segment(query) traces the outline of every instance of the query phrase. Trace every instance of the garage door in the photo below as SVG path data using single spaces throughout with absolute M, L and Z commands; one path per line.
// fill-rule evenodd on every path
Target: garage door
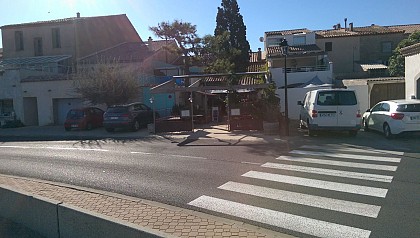
M 77 98 L 69 98 L 65 99 L 53 99 L 54 115 L 54 123 L 57 125 L 63 125 L 65 121 L 67 113 L 70 109 L 77 108 L 85 106 L 84 105 L 82 100 Z

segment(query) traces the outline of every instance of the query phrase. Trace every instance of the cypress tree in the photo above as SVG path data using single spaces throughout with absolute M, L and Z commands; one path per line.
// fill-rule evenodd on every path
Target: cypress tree
M 218 13 L 217 11 L 216 21 L 215 36 L 219 36 L 224 34 L 225 32 L 229 32 L 229 41 L 225 43 L 223 47 L 227 52 L 233 50 L 239 50 L 240 54 L 233 55 L 231 60 L 235 66 L 234 68 L 235 72 L 246 72 L 249 62 L 249 55 L 250 47 L 249 43 L 246 38 L 246 27 L 243 21 L 243 17 L 239 12 L 240 9 L 238 5 L 236 0 L 222 0 L 221 7 L 218 7 Z

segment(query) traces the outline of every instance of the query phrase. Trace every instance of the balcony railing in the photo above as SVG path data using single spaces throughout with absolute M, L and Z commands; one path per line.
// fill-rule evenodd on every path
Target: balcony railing
M 320 65 L 316 66 L 309 66 L 291 67 L 286 67 L 287 73 L 307 72 L 320 71 L 328 71 L 329 69 L 329 65 Z M 284 74 L 284 67 L 282 71 Z

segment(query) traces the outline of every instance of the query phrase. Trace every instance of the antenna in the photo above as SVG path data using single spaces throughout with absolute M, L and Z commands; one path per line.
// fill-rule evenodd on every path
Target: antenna
M 264 42 L 264 37 L 260 37 L 259 40 L 260 42 Z

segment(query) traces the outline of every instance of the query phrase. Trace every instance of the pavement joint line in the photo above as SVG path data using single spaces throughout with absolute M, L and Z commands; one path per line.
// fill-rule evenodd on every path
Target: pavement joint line
M 82 209 L 84 211 L 88 211 L 121 222 L 125 222 L 161 232 L 173 236 L 188 237 L 187 233 L 180 233 L 176 230 L 174 225 L 177 224 L 190 231 L 188 234 L 193 236 L 196 232 L 200 233 L 198 229 L 212 233 L 217 226 L 228 226 L 230 230 L 238 230 L 257 237 L 293 237 L 263 228 L 254 226 L 246 223 L 212 215 L 201 212 L 178 207 L 153 201 L 137 198 L 115 193 L 55 182 L 0 174 L 0 185 L 6 185 L 3 180 L 14 180 L 9 182 L 13 184 L 11 187 L 18 190 L 23 190 L 25 194 L 28 194 L 56 201 Z M 75 204 L 68 201 L 64 201 L 55 199 L 38 194 L 44 192 L 54 193 L 58 191 L 51 192 L 51 188 L 40 189 L 37 194 L 37 187 L 54 186 L 64 189 L 72 190 L 81 193 L 73 196 L 82 196 L 81 200 L 85 199 L 92 200 L 89 196 L 92 195 L 96 199 L 102 199 L 105 203 L 100 206 L 99 210 L 85 208 L 77 205 L 80 201 L 76 199 L 77 203 Z M 145 213 L 140 209 L 144 206 L 150 206 L 145 209 L 151 209 L 158 212 L 157 214 L 148 215 L 145 217 L 134 217 L 138 212 Z M 165 212 L 172 215 L 164 219 L 173 219 L 166 225 L 158 220 Z M 120 207 L 112 204 L 110 209 L 102 207 L 109 203 L 115 203 L 116 201 L 120 202 Z M 117 211 L 109 213 L 113 208 L 112 206 L 116 206 Z M 26 190 L 24 189 L 25 185 L 31 187 Z M 130 203 L 124 206 L 124 200 Z M 127 211 L 120 211 L 125 207 Z M 195 223 L 197 228 L 192 228 Z M 109 215 L 102 211 L 108 211 Z M 38 183 L 35 186 L 31 183 Z M 130 208 L 130 204 L 135 206 Z M 118 214 L 113 216 L 114 212 Z M 23 185 L 20 183 L 28 183 Z M 34 191 L 26 191 L 32 189 Z M 111 198 L 109 202 L 107 198 Z M 88 204 L 84 206 L 90 207 Z

